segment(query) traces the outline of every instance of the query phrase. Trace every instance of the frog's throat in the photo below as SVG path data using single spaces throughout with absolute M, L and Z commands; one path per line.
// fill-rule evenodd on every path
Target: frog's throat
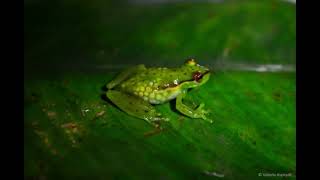
M 212 73 L 208 72 L 207 73 L 206 72 L 200 80 L 199 81 L 200 86 L 201 85 L 205 83 L 209 80 L 210 76 L 210 74 Z

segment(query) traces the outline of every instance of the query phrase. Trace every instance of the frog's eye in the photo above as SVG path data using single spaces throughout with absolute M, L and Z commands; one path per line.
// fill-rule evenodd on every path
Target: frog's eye
M 194 59 L 190 59 L 186 61 L 186 64 L 192 66 L 196 65 L 196 61 Z
M 197 71 L 198 72 L 194 72 L 193 75 L 193 80 L 198 81 L 202 78 L 203 74 L 201 72 Z

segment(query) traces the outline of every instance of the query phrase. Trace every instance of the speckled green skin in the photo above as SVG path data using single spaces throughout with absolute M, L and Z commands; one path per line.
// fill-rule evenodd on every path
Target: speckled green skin
M 152 123 L 155 121 L 164 120 L 169 120 L 161 116 L 151 104 L 161 104 L 176 98 L 176 109 L 186 116 L 193 118 L 201 118 L 205 120 L 208 120 L 205 115 L 208 112 L 203 109 L 204 104 L 200 104 L 197 109 L 193 109 L 183 104 L 182 99 L 186 94 L 188 89 L 200 86 L 207 82 L 210 76 L 210 73 L 208 68 L 196 64 L 194 60 L 185 62 L 185 64 L 177 68 L 164 68 L 166 67 L 147 68 L 143 65 L 139 65 L 128 69 L 119 74 L 115 79 L 107 84 L 108 91 L 107 96 L 115 105 L 125 112 L 131 115 L 148 121 Z M 203 75 L 200 79 L 196 80 L 194 77 L 195 72 Z
M 175 69 L 159 68 L 150 68 L 140 72 L 126 81 L 121 84 L 121 90 L 128 93 L 136 95 L 142 98 L 152 104 L 160 104 L 166 102 L 175 98 L 181 93 L 181 89 L 179 85 L 178 85 L 180 81 L 184 81 L 192 79 L 192 75 L 186 70 L 181 71 L 179 68 Z

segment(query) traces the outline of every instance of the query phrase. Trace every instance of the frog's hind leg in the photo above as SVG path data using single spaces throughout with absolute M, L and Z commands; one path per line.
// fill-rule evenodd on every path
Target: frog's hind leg
M 162 117 L 161 114 L 156 111 L 155 107 L 150 104 L 142 99 L 136 96 L 124 93 L 119 91 L 114 90 L 111 90 L 107 91 L 107 97 L 119 108 L 123 111 L 130 115 L 138 118 L 143 119 L 155 126 L 158 127 L 157 123 L 160 121 L 167 121 L 168 119 Z
M 119 84 L 125 80 L 129 77 L 138 72 L 141 70 L 142 70 L 146 69 L 144 65 L 141 64 L 141 65 L 134 66 L 127 69 L 122 72 L 116 76 L 117 77 L 106 85 L 108 89 L 111 89 Z

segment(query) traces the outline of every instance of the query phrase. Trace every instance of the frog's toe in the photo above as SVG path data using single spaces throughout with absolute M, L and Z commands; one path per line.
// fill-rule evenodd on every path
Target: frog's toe
M 162 118 L 164 119 L 162 120 L 167 122 L 171 120 L 168 118 Z
M 159 129 L 163 129 L 162 126 L 162 125 L 164 122 L 168 122 L 170 120 L 169 118 L 161 117 L 156 117 L 152 118 L 149 122 L 156 128 Z
M 199 108 L 199 110 L 204 109 L 202 108 L 206 105 L 203 103 L 202 103 L 197 107 L 197 111 Z
M 201 119 L 202 119 L 211 123 L 213 123 L 213 120 L 210 119 L 206 116 L 211 112 L 209 110 L 203 109 L 204 104 L 199 104 L 201 105 L 197 108 L 196 112 L 197 110 L 199 115 L 200 115 Z
M 203 114 L 209 114 L 210 112 L 210 111 L 203 108 L 204 106 L 204 105 L 202 102 L 196 110 L 198 113 Z
M 205 104 L 203 103 L 201 103 L 196 109 L 196 111 L 206 114 L 210 113 L 210 111 L 205 109 L 204 108 Z
M 210 123 L 213 123 L 213 120 L 208 118 L 205 116 L 203 116 L 202 119 Z
M 154 122 L 164 121 L 168 121 L 171 119 L 161 116 L 163 115 L 159 113 L 158 112 L 156 116 L 151 118 L 151 121 Z

